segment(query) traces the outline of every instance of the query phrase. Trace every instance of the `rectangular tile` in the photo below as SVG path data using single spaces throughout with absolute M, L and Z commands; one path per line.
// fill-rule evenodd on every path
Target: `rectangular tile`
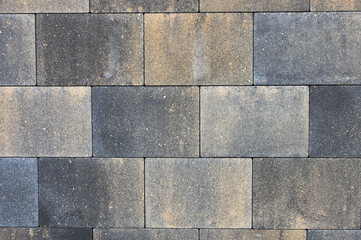
M 194 87 L 96 87 L 92 89 L 93 113 L 93 147 L 94 155 L 100 157 L 195 157 L 199 156 L 199 89 Z
M 251 228 L 251 196 L 252 192 L 251 181 L 251 176 L 252 166 L 251 159 L 212 159 L 208 158 L 202 159 L 151 159 L 147 158 L 145 168 L 146 227 L 151 228 Z
M 360 11 L 361 9 L 361 1 L 359 0 L 314 0 L 310 0 L 311 2 L 311 11 Z
M 361 86 L 324 86 L 320 87 L 310 87 L 310 157 L 361 157 Z
M 72 13 L 89 12 L 89 0 L 27 0 L 23 1 L 5 0 L 0 0 L 0 13 L 65 13 L 67 12 Z
M 5 240 L 63 240 L 92 240 L 92 228 L 0 228 L 0 239 Z
M 4 15 L 0 15 L 0 85 L 36 85 L 36 71 L 35 48 L 35 19 L 34 15 L 11 15 L 8 14 Z M 0 2 L 0 10 L 1 8 L 2 1 Z
M 49 88 L 43 87 L 4 87 L 0 89 L 0 115 L 2 119 L 0 122 L 0 156 L 11 157 L 38 157 L 45 156 L 49 157 L 64 156 L 91 156 L 92 139 L 91 126 L 91 111 L 90 88 L 84 87 L 71 87 L 73 88 L 53 87 Z
M 76 158 L 47 158 L 39 160 L 39 218 L 40 226 L 55 227 L 144 227 L 144 163 L 143 159 L 98 159 Z
M 360 187 L 361 163 L 360 159 L 315 159 L 307 158 L 299 159 L 295 158 L 291 159 L 266 159 L 254 159 L 253 166 L 253 224 L 254 228 L 288 229 L 359 229 L 360 225 L 360 211 L 361 207 L 360 197 L 361 191 Z
M 309 230 L 307 236 L 308 236 L 307 240 L 357 240 L 361 239 L 361 230 Z
M 309 98 L 308 87 L 250 87 L 201 87 L 201 157 L 208 157 L 306 157 L 308 154 L 308 114 L 309 110 L 308 106 Z
M 94 228 L 94 240 L 105 240 L 103 239 L 112 240 L 126 239 L 147 240 L 186 240 L 184 239 L 191 240 L 198 240 L 198 229 L 119 229 L 111 228 L 113 229 L 106 228 L 108 229 Z
M 230 229 L 200 229 L 200 240 L 228 240 L 232 239 L 236 240 L 306 240 L 306 231 L 302 230 L 260 230 Z
M 53 14 L 49 15 L 38 15 L 37 20 L 38 82 L 41 85 L 143 85 L 143 17 L 139 14 L 110 14 L 112 15 L 102 14 L 97 15 L 91 14 Z
M 38 180 L 37 161 L 33 158 L 0 158 L 0 227 L 37 226 L 38 224 Z M 0 228 L 0 239 L 6 239 L 1 237 L 2 233 Z
M 253 41 L 253 14 L 233 13 L 229 14 L 145 14 L 145 79 L 146 85 L 252 85 Z
M 255 43 L 254 80 L 256 85 L 297 85 L 328 84 L 361 84 L 361 47 L 360 43 L 361 39 L 361 13 L 268 13 L 268 14 L 255 14 Z
M 296 0 L 298 1 L 290 0 L 239 0 L 200 0 L 200 8 L 201 12 L 233 12 L 237 11 L 246 12 L 261 12 L 274 11 L 278 12 L 283 11 L 287 12 L 292 11 L 309 11 L 309 0 Z
M 102 12 L 198 12 L 198 0 L 151 0 L 153 1 L 145 0 L 90 0 L 90 6 L 91 12 L 95 13 Z

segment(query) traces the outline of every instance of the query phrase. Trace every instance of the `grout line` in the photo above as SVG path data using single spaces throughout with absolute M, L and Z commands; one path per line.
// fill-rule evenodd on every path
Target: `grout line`
M 92 227 L 91 230 L 91 236 L 92 234 L 91 239 L 94 239 L 94 229 L 96 228 Z
M 308 158 L 310 158 L 310 154 L 311 138 L 311 132 L 310 134 L 311 128 L 311 123 L 310 119 L 311 117 L 311 113 L 310 109 L 311 107 L 310 96 L 310 92 L 311 88 L 309 85 L 308 90 L 308 99 L 309 97 L 308 106 Z
M 198 240 L 200 240 L 201 239 L 200 228 L 198 228 Z
M 40 181 L 39 180 L 40 176 L 39 172 L 40 174 L 39 167 L 39 158 L 36 158 L 37 166 L 37 188 L 38 192 L 37 190 L 38 194 L 37 202 L 38 210 L 38 222 L 37 226 L 40 227 L 40 210 L 39 206 L 40 198 L 40 189 L 39 185 Z
M 89 156 L 0 156 L 0 158 L 46 158 L 50 159 L 65 158 L 77 159 L 96 158 L 102 158 L 106 159 L 117 158 L 127 158 L 134 159 L 138 158 L 165 159 L 198 159 L 202 158 L 207 159 L 222 159 L 226 158 L 235 159 L 239 158 L 248 159 L 252 158 L 253 159 L 337 159 L 341 160 L 346 159 L 357 160 L 361 158 L 361 156 L 346 156 L 340 157 L 324 156 L 306 157 L 308 156 L 300 157 L 291 156 L 289 157 L 278 157 L 256 156 L 231 156 L 229 157 L 225 156 L 201 157 L 195 156 L 181 157 L 173 156 L 161 157 L 153 156 L 149 157 L 141 156 L 121 156 L 115 155 L 117 156 L 93 156 L 95 157 Z
M 199 86 L 199 120 L 198 118 L 199 123 L 198 128 L 199 126 L 199 149 L 198 147 L 199 153 L 199 158 L 201 158 L 201 86 Z
M 254 167 L 253 166 L 254 162 L 254 158 L 251 158 L 251 229 L 254 229 L 253 218 L 253 210 L 254 200 L 253 202 L 254 198 L 253 196 L 254 192 L 253 179 L 254 176 L 253 171 Z
M 93 87 L 90 87 L 90 106 L 91 104 L 90 108 L 91 122 L 91 157 L 94 157 L 94 136 L 93 131 L 94 133 L 93 124 Z
M 361 86 L 361 84 L 327 84 L 329 85 L 321 84 L 301 84 L 299 85 L 146 85 L 147 88 L 148 87 L 165 87 L 169 88 L 182 87 L 286 87 L 284 88 L 293 87 L 347 87 L 357 87 Z M 38 85 L 38 87 L 52 87 L 54 88 L 59 87 L 63 88 L 64 87 L 96 87 L 100 88 L 105 87 L 111 88 L 109 87 L 124 88 L 130 87 L 135 88 L 140 87 L 144 87 L 145 85 Z M 0 88 L 11 87 L 33 87 L 37 85 L 0 85 Z
M 200 10 L 201 0 L 198 0 L 198 13 L 200 13 L 200 12 L 201 8 Z
M 146 69 L 144 68 L 146 68 L 145 63 L 146 65 L 145 58 L 145 13 L 142 14 L 143 20 L 143 86 L 147 85 L 146 84 L 145 73 Z
M 252 65 L 253 63 L 252 68 L 252 86 L 256 85 L 255 84 L 255 13 L 252 13 L 252 29 L 253 27 L 252 32 L 253 33 L 252 40 L 252 47 L 253 45 L 252 54 Z
M 311 1 L 313 0 L 309 0 L 308 4 L 309 2 L 309 7 L 308 5 L 309 9 L 309 12 L 311 12 Z

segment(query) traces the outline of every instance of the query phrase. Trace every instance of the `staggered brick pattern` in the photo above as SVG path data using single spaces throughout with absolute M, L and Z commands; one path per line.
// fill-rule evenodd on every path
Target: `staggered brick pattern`
M 361 240 L 361 0 L 12 0 L 0 0 L 0 240 L 174 240 Z

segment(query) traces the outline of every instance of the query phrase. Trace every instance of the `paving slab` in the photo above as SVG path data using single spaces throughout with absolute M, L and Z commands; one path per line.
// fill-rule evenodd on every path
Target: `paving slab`
M 144 227 L 144 159 L 112 159 L 80 158 L 40 158 L 39 163 L 39 218 L 40 226 L 45 227 L 133 227 L 137 228 Z
M 20 1 L 8 0 L 0 0 L 0 13 L 69 13 L 78 13 L 89 12 L 89 0 L 24 0 Z
M 257 230 L 251 229 L 253 230 L 241 229 L 200 229 L 200 240 L 306 240 L 306 231 L 302 230 Z
M 360 11 L 361 9 L 361 1 L 357 0 L 331 0 L 333 1 L 327 0 L 309 0 L 311 1 L 310 5 L 311 9 L 311 11 Z
M 92 240 L 92 228 L 0 228 L 0 239 L 5 240 L 63 240 Z
M 146 240 L 186 240 L 184 239 L 191 240 L 198 240 L 198 229 L 117 229 L 111 228 L 113 229 L 109 229 L 94 228 L 94 240 L 101 240 L 105 239 L 110 240 L 129 239 Z
M 143 85 L 143 17 L 139 14 L 56 14 L 42 14 L 37 16 L 37 53 L 38 85 Z
M 361 230 L 312 230 L 308 231 L 308 240 L 357 240 L 361 239 Z

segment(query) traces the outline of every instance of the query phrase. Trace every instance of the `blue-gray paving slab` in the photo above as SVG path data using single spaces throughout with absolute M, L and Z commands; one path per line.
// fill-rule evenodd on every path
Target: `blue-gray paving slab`
M 198 0 L 90 0 L 90 11 L 94 13 L 103 12 L 198 12 Z
M 310 88 L 310 157 L 361 157 L 361 86 L 315 86 Z
M 41 14 L 36 18 L 37 44 L 37 61 L 38 85 L 143 85 L 143 16 L 138 14 Z
M 0 239 L 3 240 L 92 240 L 92 228 L 0 228 Z
M 33 158 L 0 158 L 0 227 L 5 227 L 38 226 L 38 171 L 37 160 Z
M 361 159 L 321 158 L 262 158 L 264 159 L 253 159 L 253 228 L 260 229 L 359 229 L 361 222 L 361 203 L 360 199 L 361 191 Z
M 97 157 L 199 157 L 199 91 L 198 87 L 93 87 L 92 92 L 93 136 L 93 154 Z
M 361 13 L 333 13 L 269 13 L 255 14 L 254 31 L 255 46 L 254 51 L 254 81 L 255 85 L 310 85 L 315 84 L 319 85 L 330 84 L 361 84 Z
M 35 48 L 35 19 L 34 15 L 9 14 L 5 15 L 0 14 L 0 85 L 36 85 L 36 71 Z M 0 1 L 0 10 L 1 8 L 1 0 Z
M 307 240 L 360 240 L 361 238 L 361 230 L 309 230 L 307 236 Z
M 141 240 L 198 240 L 198 229 L 126 229 L 106 228 L 108 229 L 102 228 L 94 228 L 94 240 L 114 240 L 127 239 L 132 240 L 130 239 Z
M 309 96 L 308 87 L 302 86 L 273 87 L 253 86 L 246 86 L 242 87 L 201 87 L 201 157 L 308 157 L 308 130 Z
M 76 158 L 41 158 L 39 161 L 39 220 L 40 226 L 51 227 L 122 227 L 137 228 L 144 227 L 144 159 L 114 159 Z

